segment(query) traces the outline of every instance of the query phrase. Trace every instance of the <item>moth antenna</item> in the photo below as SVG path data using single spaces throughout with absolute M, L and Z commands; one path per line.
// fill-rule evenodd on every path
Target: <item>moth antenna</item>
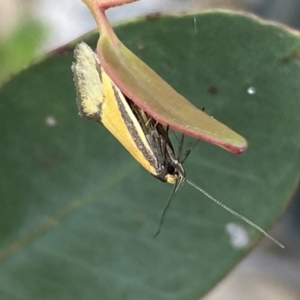
M 159 226 L 157 232 L 153 235 L 153 239 L 154 238 L 158 236 L 160 232 L 164 222 L 166 214 L 167 211 L 170 206 L 172 199 L 173 199 L 176 192 L 180 186 L 182 182 L 182 179 L 178 179 L 174 185 L 174 186 L 168 201 L 164 209 L 161 217 Z
M 282 248 L 285 248 L 281 243 L 271 236 L 265 231 L 260 227 L 245 217 L 228 207 L 218 200 L 211 195 L 203 189 L 201 188 L 191 181 L 187 179 L 185 179 L 186 182 L 199 191 L 203 194 L 208 198 L 235 216 L 239 218 L 251 226 L 259 231 L 268 238 L 276 244 Z

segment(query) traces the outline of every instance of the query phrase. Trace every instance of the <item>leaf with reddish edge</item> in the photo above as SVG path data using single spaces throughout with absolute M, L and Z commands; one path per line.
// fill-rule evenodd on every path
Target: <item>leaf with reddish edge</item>
M 247 141 L 241 136 L 222 123 L 197 108 L 181 95 L 177 92 L 156 73 L 133 53 L 121 43 L 115 34 L 106 17 L 104 11 L 111 6 L 120 5 L 130 1 L 98 1 L 83 0 L 90 9 L 98 25 L 101 35 L 97 47 L 97 53 L 100 59 L 101 64 L 106 72 L 125 95 L 146 112 L 154 119 L 163 125 L 167 125 L 171 128 L 186 135 L 212 143 L 234 153 L 241 153 L 247 149 Z
M 98 53 L 102 66 L 122 92 L 136 104 L 149 114 L 153 118 L 163 125 L 168 125 L 175 130 L 195 138 L 204 140 L 235 153 L 242 153 L 247 147 L 247 143 L 244 138 L 217 120 L 197 108 L 178 93 L 157 74 L 127 48 L 119 42 L 117 50 L 106 36 L 101 36 L 98 46 Z

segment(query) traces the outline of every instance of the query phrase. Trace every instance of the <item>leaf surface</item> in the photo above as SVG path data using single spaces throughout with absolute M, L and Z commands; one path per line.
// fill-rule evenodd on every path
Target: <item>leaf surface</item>
M 23 71 L 0 89 L 0 197 L 1 201 L 0 218 L 0 299 L 65 299 L 137 299 L 141 300 L 198 299 L 215 285 L 247 252 L 260 236 L 257 231 L 240 222 L 186 184 L 178 193 L 169 211 L 161 235 L 153 239 L 161 214 L 172 187 L 155 180 L 141 168 L 101 124 L 82 119 L 78 116 L 71 70 L 74 44 L 48 56 L 37 64 Z M 249 149 L 240 156 L 233 155 L 205 142 L 199 142 L 185 164 L 188 177 L 229 206 L 266 229 L 270 226 L 283 211 L 296 188 L 299 179 L 300 121 L 299 117 L 300 97 L 299 36 L 295 33 L 248 16 L 222 12 L 184 16 L 166 16 L 155 19 L 139 19 L 116 26 L 116 32 L 122 41 L 177 90 L 199 107 L 205 107 L 208 113 L 245 136 L 249 143 Z M 231 221 L 245 228 L 251 239 L 246 249 L 238 249 L 231 244 L 225 227 Z M 98 35 L 92 34 L 84 40 L 95 49 Z

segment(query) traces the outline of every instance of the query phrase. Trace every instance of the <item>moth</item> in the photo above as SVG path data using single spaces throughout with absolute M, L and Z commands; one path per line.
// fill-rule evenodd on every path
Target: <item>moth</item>
M 102 123 L 110 132 L 145 169 L 156 178 L 160 180 L 174 185 L 171 195 L 163 212 L 158 230 L 155 236 L 160 232 L 166 212 L 176 192 L 181 185 L 186 182 L 193 187 L 202 193 L 211 200 L 258 230 L 281 247 L 284 247 L 261 228 L 243 216 L 234 211 L 216 199 L 200 187 L 187 178 L 183 164 L 190 152 L 189 150 L 182 154 L 182 148 L 184 135 L 182 134 L 180 139 L 177 154 L 174 149 L 169 137 L 169 126 L 163 126 L 151 117 L 123 94 L 121 90 L 117 87 L 102 67 L 98 57 L 88 45 L 82 42 L 77 45 L 74 52 L 75 60 L 72 67 L 77 94 L 77 103 L 80 115 L 98 122 Z

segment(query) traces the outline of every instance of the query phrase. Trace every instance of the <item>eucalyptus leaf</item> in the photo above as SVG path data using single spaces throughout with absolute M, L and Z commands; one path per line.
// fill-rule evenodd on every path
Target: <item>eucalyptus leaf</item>
M 169 211 L 161 234 L 153 240 L 161 215 L 172 186 L 160 182 L 145 172 L 102 125 L 79 118 L 75 99 L 76 95 L 71 72 L 74 42 L 18 74 L 0 89 L 0 183 L 1 208 L 0 213 L 0 299 L 73 299 L 137 299 L 141 300 L 198 299 L 206 293 L 250 251 L 260 237 L 259 233 L 212 203 L 206 197 L 187 185 L 178 192 Z M 250 16 L 229 12 L 215 11 L 192 15 L 137 19 L 115 26 L 116 33 L 126 46 L 148 64 L 175 89 L 199 107 L 205 107 L 206 112 L 243 135 L 249 141 L 249 149 L 242 155 L 236 156 L 210 144 L 200 141 L 185 164 L 188 177 L 226 204 L 267 230 L 282 213 L 298 184 L 300 160 L 299 118 L 300 98 L 299 34 L 288 29 L 267 23 Z M 233 244 L 226 230 L 231 223 L 239 224 L 249 236 L 249 243 L 242 249 Z M 83 39 L 95 50 L 98 37 L 96 33 L 92 33 Z M 187 148 L 193 142 L 188 139 Z

